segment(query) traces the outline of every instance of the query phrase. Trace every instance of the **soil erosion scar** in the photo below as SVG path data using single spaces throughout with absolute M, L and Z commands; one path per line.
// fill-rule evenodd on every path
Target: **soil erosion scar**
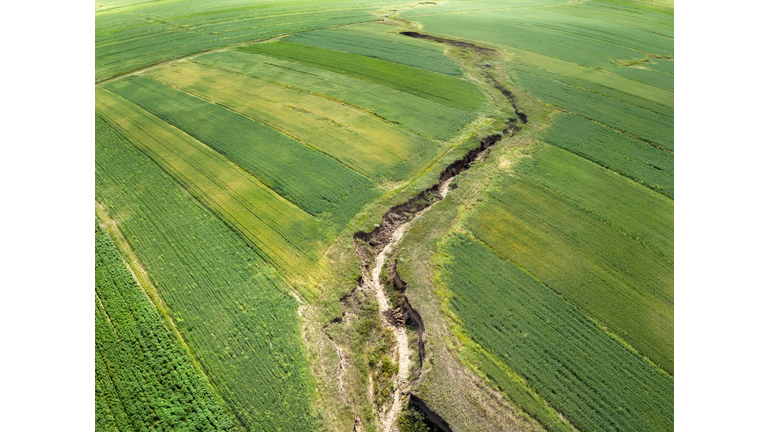
M 406 332 L 406 324 L 412 324 L 417 330 L 419 341 L 419 361 L 423 362 L 425 351 L 422 338 L 424 327 L 421 317 L 412 306 L 405 295 L 407 285 L 396 272 L 396 260 L 393 264 L 391 277 L 397 290 L 403 292 L 401 304 L 391 306 L 380 280 L 381 272 L 387 258 L 392 252 L 412 222 L 431 207 L 435 203 L 441 201 L 447 194 L 450 183 L 456 175 L 470 168 L 471 164 L 482 156 L 486 150 L 498 142 L 506 135 L 512 135 L 520 129 L 517 118 L 508 120 L 508 126 L 500 133 L 489 135 L 481 139 L 479 146 L 469 151 L 460 159 L 453 162 L 443 170 L 437 183 L 423 190 L 403 204 L 392 207 L 384 214 L 381 224 L 370 232 L 358 232 L 354 234 L 355 248 L 361 260 L 363 284 L 375 293 L 385 326 L 392 329 L 396 337 L 399 364 L 397 378 L 393 384 L 394 392 L 394 399 L 388 413 L 385 407 L 380 414 L 384 432 L 390 432 L 402 409 L 403 400 L 402 396 L 409 394 L 410 349 Z M 445 430 L 450 430 L 446 422 L 442 421 L 446 426 Z

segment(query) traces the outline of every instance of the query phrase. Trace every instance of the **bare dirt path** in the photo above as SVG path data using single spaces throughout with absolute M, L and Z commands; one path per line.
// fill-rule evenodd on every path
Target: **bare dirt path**
M 371 272 L 371 278 L 367 281 L 370 288 L 374 290 L 379 304 L 379 310 L 383 317 L 384 326 L 393 329 L 397 342 L 399 367 L 396 381 L 394 383 L 394 402 L 384 420 L 383 432 L 390 432 L 394 423 L 402 410 L 402 400 L 401 396 L 407 386 L 410 362 L 410 350 L 408 344 L 408 338 L 404 326 L 393 326 L 384 314 L 391 308 L 380 279 L 382 269 L 388 255 L 402 237 L 405 231 L 411 223 L 404 223 L 393 233 L 390 242 L 376 257 L 375 266 Z

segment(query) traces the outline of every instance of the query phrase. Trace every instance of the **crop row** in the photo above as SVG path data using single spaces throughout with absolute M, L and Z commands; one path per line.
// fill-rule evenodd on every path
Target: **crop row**
M 173 335 L 163 324 L 161 318 L 153 308 L 125 266 L 108 234 L 97 223 L 95 240 L 96 334 L 96 430 L 106 431 L 194 429 L 216 431 L 234 431 L 234 423 L 230 413 L 200 372 L 196 369 Z
M 293 274 L 306 272 L 317 259 L 321 231 L 319 221 L 281 197 L 217 152 L 131 103 L 111 93 L 97 89 L 97 112 L 116 126 L 129 141 L 150 157 L 202 203 L 239 232 L 269 261 Z
M 141 77 L 129 77 L 106 85 L 107 89 L 125 98 L 224 155 L 276 192 L 312 215 L 332 214 L 336 221 L 355 214 L 364 203 L 359 198 L 372 188 L 371 181 L 335 160 L 294 140 L 264 125 L 221 107 L 152 80 Z
M 469 112 L 474 111 L 486 102 L 486 98 L 476 85 L 468 81 L 434 72 L 366 56 L 287 42 L 279 41 L 278 42 L 249 45 L 238 49 L 247 52 L 265 55 L 320 68 L 376 83 L 448 106 Z
M 549 79 L 525 72 L 520 71 L 516 73 L 519 85 L 528 92 L 544 101 L 641 139 L 670 150 L 674 149 L 673 117 L 665 116 L 583 89 L 568 85 L 558 80 Z
M 502 256 L 522 266 L 566 299 L 599 321 L 669 373 L 673 372 L 673 201 L 634 182 L 564 150 L 543 144 L 532 158 L 521 161 L 516 169 L 517 177 L 502 178 L 469 223 L 472 232 Z
M 106 11 L 96 14 L 96 79 L 100 80 L 159 62 L 180 57 L 202 51 L 239 43 L 273 37 L 278 35 L 370 20 L 365 7 L 350 4 L 346 7 L 299 11 L 261 5 L 260 9 L 249 15 L 242 9 L 223 9 L 219 3 L 203 2 L 208 4 L 198 14 L 185 14 L 196 5 L 190 4 L 171 12 L 163 11 L 162 5 L 144 4 L 129 10 Z
M 618 75 L 622 70 L 633 69 L 628 67 L 619 67 L 605 71 L 598 71 L 543 56 L 534 55 L 518 51 L 510 64 L 510 72 L 519 71 L 558 81 L 573 87 L 579 88 L 671 118 L 674 116 L 674 93 L 657 87 Z
M 640 141 L 629 137 L 613 130 L 571 114 L 562 114 L 557 116 L 540 138 L 547 142 L 570 151 L 642 184 L 647 187 L 670 198 L 674 198 L 674 156 Z
M 338 102 L 276 84 L 192 62 L 186 62 L 154 70 L 145 75 L 181 89 L 186 92 L 230 109 L 282 132 L 342 162 L 349 167 L 372 179 L 387 177 L 396 181 L 402 180 L 418 168 L 423 168 L 434 155 L 436 145 L 432 141 L 405 131 L 369 113 Z
M 297 305 L 283 279 L 267 264 L 230 228 L 202 205 L 159 166 L 116 132 L 106 121 L 96 118 L 96 199 L 105 206 L 155 284 L 177 327 L 193 350 L 205 373 L 248 430 L 313 430 L 315 426 L 310 411 L 312 389 L 296 311 Z
M 195 62 L 257 78 L 333 99 L 361 108 L 400 126 L 429 138 L 447 139 L 475 118 L 470 113 L 436 103 L 426 99 L 342 74 L 274 58 L 237 51 L 228 51 L 209 54 L 195 58 Z
M 526 380 L 528 385 L 568 419 L 580 431 L 672 431 L 674 422 L 673 379 L 600 329 L 598 325 L 546 286 L 512 263 L 501 259 L 486 247 L 464 236 L 457 235 L 442 241 L 441 250 L 450 258 L 441 272 L 441 280 L 452 292 L 450 306 L 457 315 L 462 326 L 473 339 L 495 357 Z
M 379 24 L 357 25 L 352 27 L 322 30 L 297 34 L 284 39 L 286 41 L 328 49 L 368 56 L 453 76 L 461 77 L 463 73 L 460 67 L 444 54 L 444 46 L 434 43 L 410 38 L 396 34 L 386 33 L 382 30 L 392 27 Z

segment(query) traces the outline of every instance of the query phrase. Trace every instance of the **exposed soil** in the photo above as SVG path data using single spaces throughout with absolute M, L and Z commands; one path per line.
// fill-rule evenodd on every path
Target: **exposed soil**
M 411 223 L 434 204 L 442 200 L 448 192 L 450 183 L 458 174 L 470 168 L 472 163 L 480 158 L 486 150 L 498 142 L 504 137 L 519 131 L 518 118 L 509 119 L 507 126 L 502 132 L 485 136 L 477 147 L 469 151 L 461 158 L 448 165 L 441 173 L 438 182 L 422 191 L 404 203 L 390 208 L 384 215 L 380 224 L 370 232 L 360 231 L 354 234 L 355 248 L 361 260 L 362 277 L 352 291 L 366 287 L 374 291 L 385 326 L 392 329 L 396 337 L 398 356 L 398 373 L 394 384 L 394 399 L 388 411 L 383 407 L 380 417 L 384 432 L 391 432 L 402 410 L 403 401 L 401 396 L 409 394 L 410 378 L 410 351 L 406 329 L 407 324 L 416 330 L 418 337 L 419 367 L 423 364 L 425 353 L 423 338 L 424 326 L 421 316 L 411 305 L 405 293 L 408 284 L 397 274 L 397 260 L 393 261 L 389 277 L 397 291 L 402 293 L 400 305 L 391 306 L 380 279 L 384 264 Z M 450 431 L 448 425 L 421 400 L 416 398 L 420 403 L 419 408 L 437 421 L 446 427 L 440 426 L 443 430 Z M 339 299 L 342 304 L 346 304 L 349 294 Z
M 496 52 L 492 48 L 481 47 L 471 43 L 467 42 L 450 39 L 443 38 L 435 36 L 423 34 L 417 32 L 411 31 L 404 31 L 399 33 L 411 37 L 415 38 L 431 40 L 440 43 L 447 44 L 463 48 L 471 49 L 477 52 L 485 54 L 490 54 Z

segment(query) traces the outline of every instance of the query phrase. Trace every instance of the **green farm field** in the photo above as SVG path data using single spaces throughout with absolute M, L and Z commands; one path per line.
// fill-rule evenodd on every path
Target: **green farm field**
M 455 0 L 401 4 L 385 1 L 158 0 L 150 2 L 118 0 L 96 3 L 95 125 L 96 285 L 96 430 L 359 431 L 671 431 L 674 425 L 674 10 L 671 1 Z

